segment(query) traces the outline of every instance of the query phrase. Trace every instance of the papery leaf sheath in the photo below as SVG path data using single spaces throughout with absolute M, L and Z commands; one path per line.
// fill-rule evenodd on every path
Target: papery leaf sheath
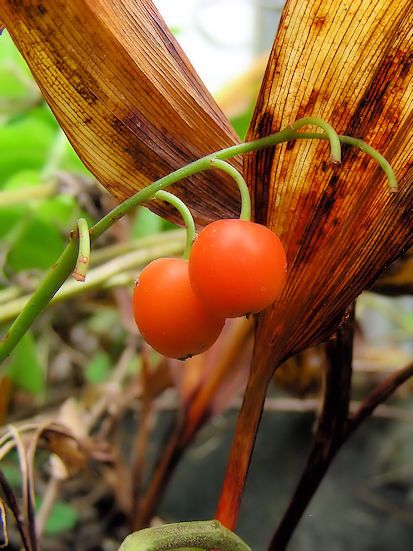
M 42 91 L 63 129 L 81 158 L 98 180 L 118 199 L 124 199 L 151 182 L 192 160 L 238 141 L 229 123 L 195 72 L 151 1 L 117 0 L 0 0 L 1 18 L 27 61 Z M 227 176 L 213 172 L 191 178 L 194 183 L 174 187 L 193 209 L 198 221 L 203 224 L 212 217 L 237 215 L 239 204 L 237 189 Z M 171 210 L 171 217 L 177 215 L 164 202 L 154 208 L 161 213 Z
M 399 194 L 389 194 L 384 173 L 365 153 L 347 146 L 343 147 L 343 164 L 335 168 L 328 164 L 328 142 L 299 142 L 251 154 L 246 164 L 247 179 L 252 188 L 256 220 L 267 224 L 279 235 L 286 246 L 289 266 L 288 281 L 282 298 L 261 317 L 256 354 L 258 363 L 272 369 L 279 360 L 325 338 L 347 305 L 373 283 L 383 269 L 403 252 L 413 240 L 412 100 L 413 92 L 411 67 L 413 16 L 410 0 L 402 0 L 396 3 L 391 0 L 309 1 L 292 0 L 287 2 L 270 59 L 249 133 L 249 140 L 266 135 L 303 116 L 319 116 L 331 123 L 339 133 L 363 139 L 383 154 L 393 166 L 399 181 Z

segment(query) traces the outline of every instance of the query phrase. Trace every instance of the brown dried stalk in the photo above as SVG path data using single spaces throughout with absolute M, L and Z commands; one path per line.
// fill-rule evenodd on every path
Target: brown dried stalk
M 25 551 L 31 551 L 31 546 L 28 535 L 28 531 L 27 526 L 21 512 L 15 496 L 3 473 L 3 472 L 0 468 L 0 486 L 4 495 L 7 505 L 12 512 L 16 522 L 17 526 Z
M 346 422 L 349 409 L 351 385 L 353 336 L 354 326 L 354 307 L 352 307 L 347 321 L 327 343 L 325 348 L 326 356 L 326 363 L 324 377 L 323 403 L 316 430 L 314 435 L 312 448 L 309 454 L 305 468 L 294 493 L 290 503 L 274 536 L 269 549 L 280 551 L 285 549 L 297 525 L 341 444 L 341 440 Z
M 212 350 L 203 357 L 204 369 L 207 373 L 207 377 L 190 395 L 185 397 L 183 407 L 177 414 L 174 429 L 166 445 L 162 450 L 162 454 L 157 465 L 146 492 L 140 503 L 139 512 L 134 520 L 136 529 L 146 526 L 150 521 L 172 475 L 182 455 L 198 432 L 212 416 L 232 399 L 235 388 L 228 389 L 219 408 L 215 403 L 218 393 L 230 381 L 237 377 L 241 366 L 250 355 L 249 345 L 253 329 L 253 324 L 245 322 L 235 324 L 227 334 L 222 343 L 218 342 L 216 352 Z M 190 361 L 194 361 L 200 358 L 200 356 Z
M 399 386 L 413 376 L 413 362 L 389 375 L 370 392 L 353 414 L 347 415 L 349 400 L 351 366 L 348 362 L 350 358 L 350 343 L 345 335 L 337 338 L 336 342 L 328 345 L 327 350 L 328 361 L 326 373 L 326 382 L 324 390 L 324 403 L 323 407 L 311 450 L 305 467 L 290 503 L 276 531 L 269 547 L 269 551 L 283 551 L 287 546 L 294 531 L 311 499 L 315 493 L 338 451 L 360 424 L 371 416 L 376 408 L 391 396 Z M 340 350 L 343 346 L 348 348 Z

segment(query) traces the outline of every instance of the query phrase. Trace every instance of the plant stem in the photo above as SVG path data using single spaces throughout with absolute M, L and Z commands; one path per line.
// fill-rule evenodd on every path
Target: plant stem
M 346 424 L 350 401 L 352 368 L 352 358 L 354 327 L 354 305 L 348 311 L 348 316 L 347 320 L 326 344 L 326 363 L 324 376 L 323 403 L 307 462 L 289 505 L 280 522 L 269 547 L 269 551 L 285 551 L 293 533 L 313 496 L 318 488 L 340 446 L 343 430 Z
M 227 173 L 234 179 L 238 186 L 240 192 L 241 198 L 241 206 L 240 219 L 245 220 L 251 220 L 251 200 L 249 190 L 246 181 L 237 169 L 227 162 L 216 158 L 210 160 L 210 168 L 216 168 L 221 170 Z
M 324 130 L 325 134 L 323 138 L 330 140 L 331 152 L 331 161 L 335 164 L 341 164 L 341 151 L 340 138 L 337 134 L 332 126 L 322 119 L 317 117 L 306 117 L 296 121 L 290 125 L 290 128 L 295 131 L 299 129 L 304 126 L 310 125 L 317 126 Z
M 194 220 L 190 211 L 185 203 L 180 199 L 171 193 L 162 190 L 157 192 L 154 196 L 155 199 L 160 199 L 165 201 L 171 204 L 178 210 L 182 217 L 184 221 L 186 229 L 186 242 L 185 249 L 183 254 L 183 258 L 188 260 L 191 250 L 192 244 L 195 238 L 196 233 Z
M 224 160 L 245 153 L 276 145 L 290 140 L 301 139 L 329 139 L 331 144 L 331 154 L 333 161 L 338 159 L 336 134 L 327 123 L 315 118 L 304 118 L 298 120 L 288 127 L 272 135 L 249 142 L 235 145 L 206 156 L 180 168 L 143 189 L 116 207 L 92 227 L 89 232 L 92 243 L 117 221 L 133 208 L 150 199 L 159 191 L 187 177 L 211 168 L 211 160 L 215 159 Z M 0 342 L 0 365 L 10 353 L 29 328 L 36 317 L 45 308 L 57 291 L 73 270 L 78 250 L 77 239 L 72 238 L 68 245 L 52 268 L 48 271 L 40 285 L 3 338 Z M 391 190 L 397 190 L 397 183 L 393 172 L 390 166 L 380 154 L 362 141 L 344 136 L 338 136 L 340 142 L 349 143 L 365 150 L 374 157 L 386 173 L 388 177 Z M 306 134 L 295 131 L 306 124 L 319 125 L 325 130 L 325 134 Z
M 305 138 L 306 134 L 295 131 L 302 126 L 308 124 L 316 124 L 321 126 L 320 121 L 323 125 L 323 129 L 328 129 L 328 134 L 312 134 L 314 139 L 329 139 L 331 144 L 331 156 L 334 160 L 338 156 L 337 149 L 337 136 L 331 126 L 318 119 L 304 118 L 306 119 L 300 119 L 286 128 L 269 136 L 249 142 L 239 144 L 217 151 L 180 168 L 164 177 L 149 185 L 116 207 L 91 228 L 90 232 L 92 241 L 96 239 L 116 221 L 129 211 L 142 203 L 147 201 L 153 197 L 155 193 L 185 178 L 189 177 L 205 170 L 211 169 L 211 159 L 226 160 L 239 155 L 279 144 L 287 141 Z
M 0 363 L 8 356 L 29 328 L 38 315 L 48 304 L 62 284 L 68 277 L 72 271 L 76 262 L 78 247 L 77 240 L 71 239 L 56 263 L 50 268 L 36 290 L 26 304 L 8 331 L 0 342 Z
M 75 297 L 81 293 L 102 287 L 106 288 L 112 286 L 123 286 L 136 280 L 136 268 L 160 256 L 181 254 L 184 244 L 183 236 L 174 232 L 170 239 L 168 234 L 172 232 L 167 232 L 163 238 L 163 242 L 159 239 L 150 246 L 143 248 L 139 248 L 138 242 L 136 249 L 112 259 L 105 263 L 90 270 L 87 279 L 83 285 L 79 285 L 76 281 L 70 280 L 65 282 L 52 298 L 50 302 L 55 303 Z M 0 313 L 0 323 L 10 320 L 21 312 L 22 312 L 31 297 L 26 295 L 13 300 L 6 304 L 1 306 Z M 127 274 L 127 270 L 134 270 L 134 276 L 130 278 Z
M 87 222 L 83 217 L 78 220 L 78 234 L 79 246 L 78 255 L 75 268 L 72 275 L 75 280 L 79 282 L 83 282 L 85 281 L 90 259 L 90 239 L 89 230 Z
M 134 533 L 128 536 L 122 544 L 118 551 L 161 551 L 172 550 L 178 548 L 194 547 L 206 550 L 217 549 L 221 551 L 251 551 L 251 548 L 246 544 L 235 534 L 224 527 L 217 521 L 204 521 L 184 522 L 159 526 L 145 529 Z
M 370 155 L 379 165 L 385 173 L 387 177 L 389 190 L 392 194 L 398 192 L 398 185 L 396 177 L 390 164 L 384 156 L 365 142 L 363 140 L 344 135 L 338 135 L 340 142 L 349 145 L 351 145 Z M 300 139 L 312 139 L 323 140 L 328 139 L 326 135 L 321 133 L 309 133 L 296 133 L 295 138 Z

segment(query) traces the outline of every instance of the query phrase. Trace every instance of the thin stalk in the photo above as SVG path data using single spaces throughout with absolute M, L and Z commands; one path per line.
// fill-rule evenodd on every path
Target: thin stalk
M 178 236 L 171 239 L 165 238 L 163 243 L 159 240 L 150 247 L 135 250 L 112 259 L 105 263 L 89 271 L 87 280 L 82 286 L 73 280 L 66 281 L 51 299 L 50 302 L 55 303 L 72 298 L 84 292 L 103 287 L 122 286 L 130 282 L 130 278 L 125 276 L 128 270 L 133 270 L 156 258 L 166 255 L 173 255 L 180 254 L 184 246 L 182 238 Z M 0 323 L 8 321 L 17 315 L 23 310 L 30 299 L 30 296 L 22 296 L 2 306 L 0 310 Z M 136 279 L 137 274 L 135 270 L 135 275 L 132 277 L 131 282 Z
M 55 193 L 57 188 L 56 182 L 50 181 L 34 187 L 31 187 L 13 190 L 5 190 L 0 193 L 0 207 L 2 207 L 16 204 L 25 203 L 31 199 L 43 199 L 49 197 Z
M 244 153 L 276 145 L 290 140 L 301 139 L 330 139 L 332 154 L 332 160 L 337 159 L 336 140 L 332 135 L 328 125 L 319 119 L 305 118 L 297 121 L 288 127 L 272 135 L 250 142 L 235 145 L 206 156 L 180 168 L 143 189 L 116 207 L 92 227 L 89 232 L 92 243 L 117 221 L 132 209 L 152 198 L 159 191 L 185 178 L 211 168 L 211 159 L 225 160 Z M 57 291 L 70 274 L 75 266 L 78 248 L 78 240 L 73 237 L 58 260 L 47 273 L 36 291 L 3 338 L 0 342 L 0 364 L 8 356 L 31 325 L 40 312 L 45 308 Z M 390 166 L 379 153 L 367 146 L 363 141 L 341 136 L 339 140 L 345 143 L 350 143 L 364 150 L 368 147 L 370 152 L 385 171 L 389 178 L 389 184 L 392 191 L 397 189 L 394 174 Z M 314 134 L 308 135 L 295 131 L 305 124 L 318 124 L 322 123 L 326 134 Z
M 222 160 L 214 158 L 210 160 L 210 168 L 216 168 L 221 170 L 225 172 L 231 176 L 236 182 L 240 192 L 241 198 L 241 206 L 240 219 L 249 221 L 251 218 L 251 200 L 249 190 L 247 184 L 245 180 L 238 170 L 234 168 L 231 164 Z
M 211 168 L 211 159 L 227 160 L 235 156 L 273 146 L 292 140 L 304 138 L 306 134 L 295 131 L 302 126 L 308 124 L 318 124 L 313 121 L 324 122 L 319 119 L 314 119 L 307 118 L 300 119 L 286 128 L 272 135 L 249 142 L 239 144 L 217 151 L 180 168 L 164 177 L 149 185 L 116 207 L 104 217 L 90 230 L 92 241 L 98 237 L 114 223 L 132 209 L 144 202 L 152 198 L 155 193 L 181 180 Z M 331 131 L 337 136 L 332 128 L 326 122 L 322 129 L 330 128 L 329 132 L 324 134 L 316 134 L 314 139 L 329 139 L 331 144 L 332 151 L 331 156 L 333 159 L 337 157 L 337 151 L 336 138 L 332 136 Z
M 341 150 L 340 139 L 332 126 L 325 121 L 317 117 L 305 117 L 294 122 L 290 127 L 294 132 L 304 126 L 310 125 L 317 126 L 324 130 L 325 134 L 324 138 L 330 140 L 331 152 L 331 162 L 335 164 L 341 164 Z
M 26 304 L 8 331 L 0 342 L 0 363 L 9 355 L 32 324 L 41 311 L 45 308 L 62 284 L 69 276 L 75 266 L 78 248 L 77 240 L 71 239 L 56 263 L 50 268 L 36 290 Z
M 344 135 L 338 135 L 340 142 L 349 145 L 356 147 L 371 156 L 379 165 L 386 174 L 388 181 L 388 185 L 390 193 L 398 193 L 398 183 L 393 170 L 389 162 L 380 153 L 365 142 L 363 140 Z M 326 135 L 321 133 L 309 133 L 311 132 L 301 133 L 296 132 L 294 139 L 305 139 L 309 140 L 313 139 L 322 140 L 328 139 Z
M 171 193 L 161 190 L 154 195 L 154 198 L 163 200 L 169 203 L 175 207 L 181 215 L 184 221 L 186 229 L 186 243 L 183 255 L 183 259 L 188 259 L 190 254 L 193 242 L 195 238 L 196 232 L 194 220 L 190 211 L 185 203 L 180 199 Z
M 74 271 L 73 271 L 72 275 L 75 280 L 81 282 L 85 281 L 90 259 L 90 239 L 89 230 L 87 222 L 83 217 L 78 220 L 78 238 L 79 244 L 78 255 Z

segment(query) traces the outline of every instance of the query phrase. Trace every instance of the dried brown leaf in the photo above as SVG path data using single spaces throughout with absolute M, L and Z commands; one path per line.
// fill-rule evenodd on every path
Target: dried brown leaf
M 370 286 L 386 266 L 402 253 L 413 240 L 413 172 L 411 153 L 413 148 L 412 111 L 413 90 L 411 72 L 413 14 L 410 1 L 379 0 L 373 3 L 367 0 L 323 2 L 314 0 L 304 3 L 294 0 L 286 4 L 249 134 L 249 139 L 268 134 L 303 116 L 319 116 L 330 122 L 340 133 L 362 138 L 386 156 L 395 170 L 401 188 L 398 194 L 389 194 L 384 173 L 366 154 L 346 146 L 343 150 L 343 164 L 338 167 L 328 166 L 328 143 L 300 142 L 250 155 L 246 167 L 247 177 L 253 189 L 256 219 L 268 224 L 282 239 L 288 251 L 289 277 L 283 296 L 262 318 L 258 336 L 267 345 L 256 350 L 260 363 L 275 366 L 279 360 L 325 338 L 339 320 L 341 312 L 366 288 Z
M 151 182 L 194 159 L 237 142 L 237 136 L 197 75 L 151 1 L 119 0 L 21 0 L 17 2 L 0 0 L 0 12 L 7 28 L 29 65 L 46 99 L 78 154 L 98 180 L 118 199 L 124 199 Z M 185 183 L 176 188 L 193 210 L 199 222 L 204 223 L 212 217 L 235 215 L 239 207 L 238 193 L 232 181 L 222 174 L 208 173 L 191 178 L 194 184 Z M 162 213 L 174 211 L 163 202 L 153 208 Z
M 252 451 L 266 393 L 273 371 L 285 359 L 310 345 L 320 342 L 336 329 L 347 306 L 376 279 L 380 272 L 413 243 L 413 168 L 410 161 L 413 142 L 411 105 L 413 97 L 411 66 L 413 15 L 410 0 L 395 3 L 391 0 L 345 0 L 326 2 L 319 0 L 289 0 L 284 10 L 249 133 L 249 139 L 269 134 L 303 116 L 319 116 L 331 123 L 339 132 L 363 139 L 384 154 L 394 167 L 400 186 L 399 194 L 389 194 L 385 177 L 374 161 L 359 151 L 343 147 L 343 164 L 338 167 L 328 166 L 328 143 L 299 142 L 249 155 L 246 164 L 246 174 L 253 192 L 255 217 L 278 233 L 286 246 L 289 266 L 288 282 L 281 298 L 260 317 L 252 366 L 238 422 L 216 515 L 223 524 L 231 529 L 235 527 Z

